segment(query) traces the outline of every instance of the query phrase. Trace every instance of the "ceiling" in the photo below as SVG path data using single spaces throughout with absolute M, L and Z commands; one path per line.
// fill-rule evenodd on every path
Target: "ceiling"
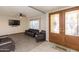
M 52 10 L 56 10 L 57 8 L 60 8 L 61 9 L 61 8 L 65 8 L 66 6 L 32 6 L 33 8 L 30 7 L 29 6 L 0 6 L 0 16 L 10 16 L 10 17 L 16 17 L 16 16 L 19 16 L 19 13 L 22 13 L 24 15 L 28 17 L 35 17 L 35 16 L 39 16 L 45 13 L 42 13 L 42 12 L 45 12 L 46 13 Z M 42 12 L 41 11 L 42 11 Z
M 32 6 L 34 7 L 45 12 L 49 12 L 49 11 L 58 9 L 58 8 L 62 9 L 61 8 L 69 7 L 67 6 Z

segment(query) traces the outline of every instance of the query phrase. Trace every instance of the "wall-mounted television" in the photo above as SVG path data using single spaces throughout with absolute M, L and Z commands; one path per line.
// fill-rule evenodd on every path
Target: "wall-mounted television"
M 20 20 L 9 20 L 9 25 L 12 26 L 19 26 L 20 24 Z

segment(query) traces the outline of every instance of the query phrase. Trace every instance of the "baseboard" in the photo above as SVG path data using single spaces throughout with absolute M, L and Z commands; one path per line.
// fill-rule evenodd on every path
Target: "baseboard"
M 12 35 L 23 34 L 25 32 L 20 32 L 19 33 L 15 33 L 3 35 L 0 36 L 7 36 Z
M 7 35 L 12 35 L 23 34 L 25 32 L 22 32 L 18 33 L 9 34 Z

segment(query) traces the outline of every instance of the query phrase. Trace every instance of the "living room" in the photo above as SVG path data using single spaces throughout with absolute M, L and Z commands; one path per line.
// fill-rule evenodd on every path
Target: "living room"
M 53 21 L 49 21 L 53 18 L 49 18 L 51 17 L 50 14 L 51 16 L 54 12 L 58 13 L 56 12 L 69 9 L 78 9 L 78 7 L 62 6 L 0 6 L 0 28 L 1 26 L 0 33 L 0 38 L 2 39 L 6 38 L 4 39 L 8 39 L 9 42 L 7 42 L 11 44 L 7 45 L 7 43 L 4 43 L 4 42 L 8 40 L 1 40 L 4 41 L 3 43 L 2 44 L 1 42 L 1 46 L 0 50 L 3 51 L 8 51 L 12 50 L 10 51 L 21 52 L 55 52 L 68 51 L 70 52 L 78 50 L 79 49 L 74 47 L 76 46 L 71 47 L 73 46 L 68 47 L 67 45 L 67 47 L 63 46 L 63 43 L 58 43 L 63 41 L 59 39 L 58 39 L 60 37 L 62 39 L 61 37 L 60 34 L 58 38 L 58 36 L 57 34 L 54 34 L 58 31 L 58 27 L 55 33 L 52 33 L 54 28 L 53 29 L 54 24 L 52 23 L 53 24 L 52 27 L 50 26 Z M 62 31 L 64 30 L 61 30 L 62 35 L 63 33 Z M 57 24 L 60 24 L 58 22 L 57 22 Z M 52 31 L 49 30 L 51 29 Z M 73 49 L 75 48 L 76 50 Z M 54 17 L 53 15 L 52 17 Z M 58 25 L 56 25 L 58 26 L 60 25 Z M 58 41 L 59 40 L 61 41 Z
M 3 59 L 79 59 L 79 27 L 79 0 L 0 0 L 0 58 Z M 41 34 L 42 30 L 44 33 Z M 40 38 L 45 38 L 45 40 L 43 39 Z M 36 26 L 34 24 L 35 22 Z M 38 31 L 39 29 L 39 33 Z M 32 36 L 33 34 L 33 38 Z M 46 36 L 43 36 L 44 35 Z M 44 41 L 41 41 L 42 40 Z

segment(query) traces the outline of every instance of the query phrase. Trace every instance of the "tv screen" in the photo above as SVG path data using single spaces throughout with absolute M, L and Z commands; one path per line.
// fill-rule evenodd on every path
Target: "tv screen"
M 9 20 L 9 25 L 14 26 L 16 26 L 20 25 L 20 20 Z

